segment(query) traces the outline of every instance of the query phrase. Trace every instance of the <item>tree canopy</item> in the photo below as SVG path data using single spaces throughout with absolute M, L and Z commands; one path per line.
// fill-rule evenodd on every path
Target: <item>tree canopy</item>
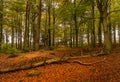
M 120 15 L 119 17 L 120 11 L 120 1 L 118 0 L 0 0 L 0 46 L 1 50 L 4 49 L 4 46 L 9 46 L 10 48 L 14 48 L 22 50 L 28 50 L 26 51 L 33 50 L 39 50 L 40 48 L 47 47 L 54 47 L 64 45 L 62 46 L 71 47 L 82 47 L 87 45 L 92 47 L 99 46 L 103 46 L 106 53 L 109 53 L 112 49 L 112 45 L 120 44 L 120 25 L 119 20 L 120 22 Z

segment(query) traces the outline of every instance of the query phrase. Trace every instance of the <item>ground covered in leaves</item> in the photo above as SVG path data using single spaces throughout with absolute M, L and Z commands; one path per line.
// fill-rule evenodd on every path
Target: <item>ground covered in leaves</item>
M 113 51 L 111 54 L 103 55 L 104 56 L 88 57 L 80 58 L 70 59 L 65 62 L 62 62 L 40 66 L 38 67 L 25 70 L 21 70 L 13 72 L 11 72 L 0 74 L 0 82 L 120 82 L 120 48 L 114 50 Z M 73 56 L 92 55 L 97 53 L 100 52 L 100 49 L 94 48 L 96 49 L 91 49 L 87 48 L 85 49 L 76 49 L 58 50 L 44 51 L 32 52 L 21 54 L 17 57 L 11 58 L 8 57 L 8 55 L 1 54 L 0 57 L 0 69 L 4 69 L 9 67 L 11 68 L 18 67 L 18 68 L 23 66 L 31 64 L 36 62 L 43 61 L 45 58 L 48 59 L 67 56 Z M 92 63 L 89 65 L 84 65 L 71 61 L 79 61 L 85 63 Z M 33 75 L 32 73 L 33 71 Z

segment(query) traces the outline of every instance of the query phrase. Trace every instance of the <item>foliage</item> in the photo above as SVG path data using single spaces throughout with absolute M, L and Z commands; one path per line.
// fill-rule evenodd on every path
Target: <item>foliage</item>
M 76 45 L 76 47 L 82 46 L 85 44 L 86 46 L 86 40 L 88 44 L 92 44 L 92 36 L 94 35 L 96 40 L 97 41 L 93 43 L 98 43 L 99 33 L 99 31 L 101 28 L 101 35 L 99 36 L 103 36 L 103 23 L 99 24 L 99 20 L 104 16 L 100 16 L 100 10 L 98 6 L 104 6 L 103 4 L 99 5 L 97 4 L 99 4 L 104 1 L 99 0 L 25 0 L 6 0 L 1 4 L 0 2 L 0 31 L 1 35 L 0 40 L 1 38 L 1 44 L 7 43 L 7 40 L 9 40 L 8 43 L 13 44 L 17 43 L 17 44 L 15 49 L 11 49 L 16 52 L 18 50 L 17 46 L 20 46 L 20 50 L 23 50 L 24 52 L 28 52 L 35 49 L 34 44 L 37 43 L 33 41 L 38 41 L 38 40 L 33 39 L 36 38 L 34 37 L 40 35 L 40 40 L 42 39 L 36 46 L 46 43 L 44 47 L 45 49 L 49 43 L 53 44 L 48 46 L 50 50 L 54 49 L 50 47 L 51 46 L 58 46 L 62 44 L 60 43 L 64 43 L 62 45 L 74 47 L 72 46 Z M 115 25 L 118 31 L 119 29 L 119 22 L 120 18 L 119 13 L 120 13 L 119 4 L 120 4 L 119 0 L 112 0 L 110 3 L 110 0 L 108 1 L 111 5 L 108 4 L 109 8 L 108 7 L 109 14 L 108 12 L 109 20 L 108 18 L 109 23 L 107 24 L 111 25 L 111 30 Z M 36 31 L 36 30 L 38 26 L 40 27 L 39 31 L 41 32 L 36 35 Z M 92 12 L 92 6 L 94 6 L 95 10 L 94 11 L 94 17 L 93 19 Z M 43 41 L 45 37 L 41 37 L 43 35 L 48 35 L 47 39 L 44 40 Z M 94 24 L 95 28 L 93 30 L 92 26 L 93 28 L 92 21 L 96 22 Z M 27 49 L 22 48 L 24 47 L 20 45 L 25 45 L 25 41 L 28 47 L 23 46 Z M 103 44 L 104 40 L 106 40 L 107 39 L 102 39 L 102 41 L 101 45 Z M 40 5 L 39 1 L 43 4 L 39 8 Z M 117 30 L 117 34 L 120 36 L 120 32 L 119 30 L 119 34 Z M 111 39 L 113 39 L 112 35 L 111 34 Z M 41 14 L 41 18 L 39 18 L 40 16 L 40 12 Z M 38 19 L 42 19 L 39 22 Z M 101 25 L 100 29 L 99 28 L 100 24 Z M 11 50 L 8 49 L 10 52 Z M 99 2 L 101 2 L 100 3 L 96 3 Z M 52 40 L 51 41 L 51 42 L 48 41 Z M 94 5 L 93 2 L 93 1 L 94 1 Z M 94 33 L 92 32 L 95 31 Z M 4 49 L 3 50 L 5 53 Z
M 28 48 L 23 48 L 22 51 L 25 52 L 29 52 L 33 50 L 35 50 L 30 48 L 26 47 Z
M 1 52 L 9 55 L 9 57 L 15 57 L 19 55 L 19 53 L 22 53 L 22 51 L 18 49 L 14 48 L 16 47 L 11 47 L 11 45 L 7 44 L 2 44 L 1 51 Z

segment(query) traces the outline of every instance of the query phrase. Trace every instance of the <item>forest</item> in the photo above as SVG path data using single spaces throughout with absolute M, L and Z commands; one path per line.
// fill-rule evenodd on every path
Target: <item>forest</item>
M 120 23 L 120 0 L 0 0 L 0 82 L 120 82 Z

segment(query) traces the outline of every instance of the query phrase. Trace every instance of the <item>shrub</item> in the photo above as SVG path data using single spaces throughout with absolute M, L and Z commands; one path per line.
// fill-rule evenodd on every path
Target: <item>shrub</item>
M 1 52 L 9 55 L 9 57 L 14 57 L 18 56 L 18 54 L 22 52 L 21 50 L 14 48 L 16 47 L 11 47 L 11 45 L 7 44 L 9 45 L 3 44 L 2 43 Z

